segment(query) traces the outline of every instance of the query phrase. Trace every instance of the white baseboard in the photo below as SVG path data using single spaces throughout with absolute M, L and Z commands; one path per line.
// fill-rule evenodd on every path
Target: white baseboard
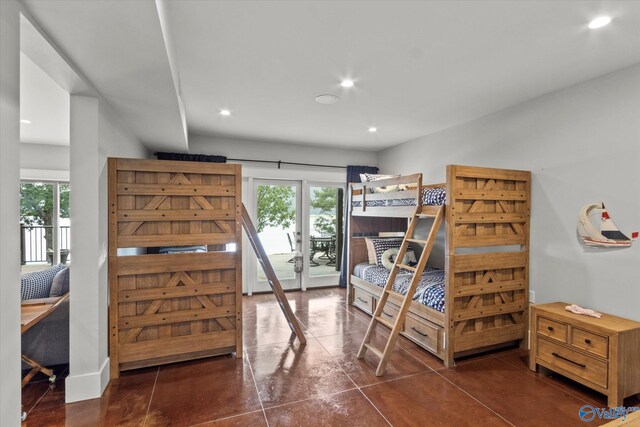
M 110 359 L 106 358 L 99 371 L 80 375 L 71 375 L 65 378 L 65 402 L 69 403 L 101 397 L 110 379 Z

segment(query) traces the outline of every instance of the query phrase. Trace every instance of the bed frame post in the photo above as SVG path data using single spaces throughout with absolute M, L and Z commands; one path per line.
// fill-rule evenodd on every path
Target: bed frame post
M 346 265 L 341 266 L 342 269 L 347 269 L 346 276 L 347 300 L 347 305 L 349 306 L 353 304 L 353 291 L 350 276 L 354 266 L 352 260 L 351 250 L 353 230 L 352 205 L 353 187 L 352 183 L 348 183 L 347 207 L 346 212 L 347 216 L 346 221 L 348 221 L 348 235 L 345 236 L 346 245 L 341 249 L 347 253 L 346 260 Z
M 446 170 L 446 187 L 447 197 L 445 207 L 446 240 L 445 245 L 445 296 L 446 300 L 445 305 L 444 340 L 444 357 L 443 361 L 445 366 L 450 367 L 454 366 L 453 331 L 453 326 L 452 309 L 455 299 L 453 294 L 455 275 L 455 251 L 453 223 L 451 219 L 455 209 L 451 202 L 452 200 L 453 188 L 455 180 L 455 165 L 447 165 Z
M 530 235 L 530 225 L 531 203 L 531 177 L 529 173 L 529 178 L 526 182 L 526 190 L 527 198 L 525 207 L 526 221 L 524 225 L 526 232 L 526 236 L 525 245 L 520 249 L 526 253 L 526 264 L 524 270 L 525 292 L 525 296 L 527 304 L 527 308 L 522 315 L 524 319 L 525 327 L 525 334 L 524 339 L 521 340 L 519 347 L 525 349 L 529 349 L 530 337 L 529 324 L 529 305 L 532 303 L 529 300 L 529 290 L 530 286 L 529 281 L 529 267 Z

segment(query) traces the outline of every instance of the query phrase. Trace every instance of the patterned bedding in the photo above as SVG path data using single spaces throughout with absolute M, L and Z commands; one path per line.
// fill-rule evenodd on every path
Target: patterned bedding
M 434 206 L 443 205 L 446 203 L 446 187 L 437 187 L 435 188 L 423 188 L 421 197 L 422 205 L 430 205 Z M 410 206 L 415 205 L 415 198 L 401 199 L 366 200 L 366 207 L 379 207 L 402 206 Z M 360 207 L 363 203 L 360 201 L 353 201 L 352 207 Z
M 440 312 L 444 312 L 445 282 L 444 284 L 445 271 L 433 267 L 427 266 L 416 289 L 413 300 L 418 302 Z M 385 286 L 390 270 L 380 266 L 366 263 L 360 263 L 355 266 L 354 275 L 366 281 L 381 287 Z M 411 272 L 404 270 L 400 270 L 392 287 L 393 290 L 404 295 L 406 294 L 410 284 L 411 276 Z

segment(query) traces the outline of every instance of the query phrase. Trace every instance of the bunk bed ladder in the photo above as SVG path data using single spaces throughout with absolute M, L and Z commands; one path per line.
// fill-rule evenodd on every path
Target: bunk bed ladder
M 301 344 L 305 344 L 306 340 L 299 323 L 292 310 L 268 257 L 260 240 L 246 208 L 243 203 L 242 208 L 242 223 L 243 227 L 266 276 L 267 280 L 286 319 L 293 334 L 295 334 Z
M 420 280 L 436 238 L 442 221 L 444 206 L 430 206 L 426 207 L 418 206 L 412 218 L 381 296 L 372 318 L 357 356 L 360 359 L 364 358 L 368 349 L 378 356 L 379 360 L 375 375 L 379 377 L 383 374 L 396 342 L 398 336 L 401 331 L 407 313 L 411 304 L 413 295 Z M 407 294 L 403 296 L 402 303 L 394 323 L 390 323 L 381 316 L 390 293 L 395 293 L 392 288 L 400 268 L 410 270 L 413 274 Z M 401 263 L 411 242 L 424 244 L 424 248 L 416 266 L 412 267 Z M 376 348 L 372 343 L 372 339 L 377 323 L 390 329 L 390 333 L 383 350 Z M 433 222 L 426 240 L 414 239 L 414 233 L 417 223 L 424 218 L 432 218 Z

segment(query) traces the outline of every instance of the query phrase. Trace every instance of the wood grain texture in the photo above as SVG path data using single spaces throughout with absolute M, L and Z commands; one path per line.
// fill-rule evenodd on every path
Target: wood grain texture
M 419 304 L 411 304 L 408 314 L 441 326 L 438 345 L 421 345 L 442 359 L 446 366 L 452 366 L 456 357 L 516 342 L 526 347 L 528 322 L 529 262 L 531 191 L 531 173 L 526 171 L 454 165 L 448 165 L 445 184 L 420 185 L 420 189 L 446 186 L 447 195 L 445 211 L 445 311 L 436 315 L 424 310 L 428 307 L 418 308 Z M 370 230 L 375 222 L 393 218 L 410 217 L 412 207 L 368 207 L 364 210 L 350 205 L 350 273 L 356 263 L 366 261 L 366 248 L 354 230 Z M 369 304 L 355 302 L 353 296 L 356 292 L 366 301 L 365 295 L 371 295 L 374 308 L 380 296 L 379 288 L 351 275 L 349 287 L 350 303 L 366 310 Z M 383 198 L 378 194 L 365 194 L 368 185 L 352 184 L 350 194 L 359 198 Z M 421 206 L 423 213 L 432 215 L 438 207 Z M 402 199 L 401 192 L 395 192 L 393 197 Z M 415 178 L 411 176 L 399 181 L 409 181 Z M 509 246 L 509 251 L 505 252 L 504 246 Z M 419 340 L 409 337 L 420 345 Z
M 242 356 L 241 276 L 241 230 L 240 226 L 241 170 L 240 165 L 129 159 L 109 159 L 109 271 L 110 299 L 109 314 L 111 377 L 116 379 L 121 369 L 130 369 L 236 351 L 238 357 Z M 205 245 L 209 252 L 158 254 L 152 248 L 163 246 L 185 246 Z M 118 248 L 136 248 L 142 255 L 118 256 Z M 224 252 L 225 244 L 236 244 L 236 252 Z
M 531 327 L 532 335 L 531 346 L 530 369 L 536 371 L 539 365 L 555 371 L 608 396 L 608 406 L 613 407 L 622 406 L 624 398 L 640 392 L 640 322 L 604 313 L 600 319 L 575 314 L 564 310 L 568 303 L 559 302 L 531 306 Z M 559 327 L 567 330 L 555 338 L 549 327 L 555 330 Z

